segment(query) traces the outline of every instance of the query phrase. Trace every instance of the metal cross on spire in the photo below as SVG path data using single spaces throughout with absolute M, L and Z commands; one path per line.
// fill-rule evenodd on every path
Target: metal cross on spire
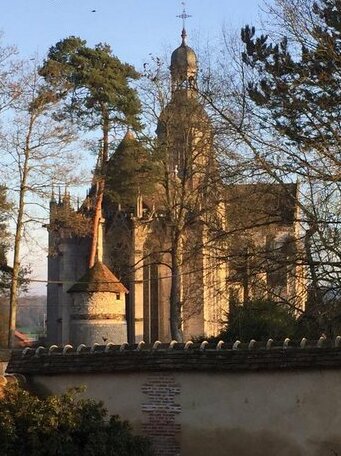
M 181 2 L 183 9 L 182 14 L 176 16 L 181 19 L 182 19 L 183 23 L 182 38 L 184 43 L 186 36 L 187 36 L 185 27 L 186 23 L 186 19 L 192 17 L 192 15 L 187 14 L 185 4 L 185 2 Z
M 186 20 L 188 18 L 192 17 L 192 15 L 187 14 L 185 6 L 185 2 L 181 2 L 181 3 L 183 7 L 183 9 L 182 14 L 178 15 L 177 16 L 177 17 L 182 19 L 183 21 L 183 28 L 185 28 Z

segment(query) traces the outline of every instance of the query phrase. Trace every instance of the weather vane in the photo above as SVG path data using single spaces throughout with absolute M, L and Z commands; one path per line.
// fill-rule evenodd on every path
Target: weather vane
M 182 14 L 176 16 L 183 20 L 183 29 L 185 29 L 185 23 L 186 19 L 191 17 L 193 16 L 186 13 L 185 2 L 181 2 L 181 3 L 183 7 L 183 9 Z

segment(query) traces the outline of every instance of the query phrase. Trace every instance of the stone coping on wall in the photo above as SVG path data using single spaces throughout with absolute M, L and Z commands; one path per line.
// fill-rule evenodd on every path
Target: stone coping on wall
M 0 362 L 8 362 L 11 356 L 11 350 L 9 349 L 1 349 L 0 347 Z
M 137 345 L 122 344 L 121 346 L 110 343 L 103 345 L 96 344 L 90 348 L 83 345 L 74 348 L 70 345 L 32 348 L 26 348 L 22 350 L 13 350 L 6 372 L 27 375 L 48 375 L 90 373 L 163 371 L 193 371 L 224 372 L 282 370 L 309 369 L 341 369 L 341 337 L 339 336 L 333 341 L 321 337 L 319 341 L 308 341 L 304 339 L 298 343 L 292 342 L 288 339 L 283 342 L 277 344 L 270 339 L 265 345 L 252 340 L 247 345 L 237 341 L 233 344 L 226 344 L 221 341 L 216 344 L 211 344 L 205 341 L 200 344 L 189 342 L 182 344 L 173 341 L 167 344 L 163 344 L 159 341 L 149 345 L 141 342 Z

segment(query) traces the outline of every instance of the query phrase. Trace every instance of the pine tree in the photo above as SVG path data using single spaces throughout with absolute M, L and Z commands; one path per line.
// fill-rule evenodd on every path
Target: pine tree
M 100 128 L 102 136 L 102 143 L 94 182 L 97 188 L 94 215 L 91 250 L 90 254 L 89 267 L 93 266 L 96 256 L 99 223 L 101 214 L 105 184 L 106 167 L 109 156 L 109 136 L 112 129 L 124 126 L 140 127 L 138 115 L 140 110 L 140 103 L 135 89 L 130 86 L 130 81 L 138 79 L 139 75 L 132 66 L 122 62 L 113 55 L 109 45 L 100 43 L 93 48 L 86 46 L 86 42 L 77 37 L 72 36 L 59 42 L 49 50 L 48 57 L 39 73 L 46 79 L 52 95 L 64 101 L 63 109 L 60 113 L 61 118 L 68 117 L 82 128 L 88 131 Z
M 310 276 L 313 301 L 319 305 L 323 300 L 323 287 L 340 288 L 340 263 L 341 253 L 338 240 L 340 236 L 340 194 L 341 138 L 341 94 L 340 81 L 341 59 L 341 3 L 337 0 L 299 0 L 294 4 L 288 0 L 277 0 L 271 11 L 280 22 L 282 39 L 275 43 L 268 35 L 256 36 L 255 28 L 247 26 L 242 29 L 241 37 L 245 47 L 242 57 L 252 76 L 247 89 L 248 94 L 253 103 L 255 117 L 262 129 L 263 138 L 277 138 L 277 143 L 282 152 L 276 154 L 276 159 L 268 160 L 267 167 L 271 175 L 287 177 L 296 176 L 301 180 L 304 197 L 301 202 L 302 220 L 305 231 L 304 244 L 305 256 L 303 260 L 308 265 Z
M 333 0 L 320 0 L 313 3 L 311 13 L 313 19 L 309 33 L 309 37 L 293 46 L 286 35 L 277 43 L 271 42 L 268 35 L 255 36 L 255 28 L 247 26 L 242 29 L 241 36 L 245 46 L 243 57 L 244 62 L 255 71 L 255 80 L 248 85 L 248 92 L 252 100 L 263 109 L 263 115 L 271 118 L 277 131 L 294 144 L 307 149 L 312 148 L 330 150 L 335 147 L 339 150 L 340 140 L 341 96 L 340 80 L 341 58 L 341 5 L 339 1 Z M 340 164 L 340 153 L 331 154 L 327 157 L 335 164 Z

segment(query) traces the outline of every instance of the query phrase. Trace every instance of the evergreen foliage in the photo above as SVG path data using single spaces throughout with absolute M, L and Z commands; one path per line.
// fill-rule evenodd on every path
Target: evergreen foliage
M 332 340 L 340 333 L 341 326 L 340 303 L 340 299 L 326 296 L 325 301 L 316 305 L 308 303 L 306 311 L 302 313 L 297 317 L 292 307 L 280 302 L 276 302 L 268 300 L 253 300 L 247 301 L 243 304 L 237 303 L 232 303 L 230 311 L 228 315 L 228 322 L 225 328 L 217 338 L 217 340 L 223 339 L 229 342 L 240 340 L 244 342 L 248 342 L 252 339 L 259 341 L 266 341 L 270 338 L 278 341 L 287 338 L 300 340 L 304 337 L 309 339 L 318 340 L 322 333 Z
M 145 438 L 133 435 L 129 424 L 125 421 L 121 421 L 118 416 L 107 417 L 107 412 L 103 407 L 102 403 L 87 399 L 77 398 L 77 390 L 72 390 L 60 396 L 50 396 L 46 399 L 40 399 L 32 395 L 16 386 L 8 386 L 0 403 L 0 452 L 2 456 L 28 455 L 33 456 L 73 456 L 77 455 L 88 456 L 152 456 L 152 452 L 149 442 Z
M 153 161 L 152 155 L 136 138 L 126 135 L 108 162 L 106 180 L 106 196 L 114 202 L 122 204 L 126 208 L 134 207 L 136 203 L 136 198 L 139 193 L 146 198 L 154 193 L 158 175 L 158 169 L 156 161 Z
M 301 183 L 300 213 L 299 217 L 305 232 L 303 240 L 304 254 L 301 260 L 308 268 L 309 279 L 311 283 L 310 289 L 315 305 L 322 307 L 315 314 L 320 324 L 324 318 L 320 318 L 320 313 L 325 314 L 323 289 L 341 290 L 340 212 L 341 120 L 341 87 L 340 83 L 341 61 L 341 2 L 337 0 L 298 0 L 294 3 L 290 0 L 275 0 L 272 12 L 281 25 L 280 33 L 282 37 L 277 43 L 266 35 L 256 36 L 255 28 L 247 26 L 242 29 L 241 37 L 245 47 L 242 57 L 251 75 L 248 90 L 255 121 L 259 122 L 261 137 L 277 141 L 278 152 L 269 151 L 267 155 L 258 153 L 267 172 L 277 180 L 300 179 Z
M 341 301 L 338 290 L 335 289 L 336 293 L 329 289 L 322 290 L 322 301 L 316 302 L 314 301 L 313 296 L 310 296 L 307 305 L 306 311 L 301 315 L 297 321 L 297 330 L 299 334 L 305 337 L 314 338 L 316 339 L 320 337 L 322 333 L 332 340 L 341 333 Z
M 100 43 L 93 48 L 86 46 L 86 41 L 74 36 L 70 36 L 49 49 L 48 56 L 39 72 L 44 77 L 55 97 L 65 100 L 63 115 L 70 115 L 73 120 L 78 122 L 87 129 L 92 129 L 102 125 L 107 120 L 113 124 L 130 125 L 135 128 L 139 126 L 138 116 L 140 105 L 136 91 L 129 86 L 130 81 L 138 79 L 139 75 L 132 66 L 121 62 L 117 57 L 113 56 L 109 45 Z
M 87 131 L 100 129 L 102 136 L 95 174 L 96 194 L 94 204 L 92 235 L 89 258 L 89 267 L 94 266 L 97 249 L 98 227 L 101 216 L 102 204 L 104 195 L 106 170 L 109 155 L 110 133 L 112 129 L 124 126 L 131 126 L 136 129 L 141 128 L 138 116 L 140 109 L 140 104 L 136 90 L 130 86 L 130 82 L 139 78 L 139 75 L 132 66 L 121 62 L 117 57 L 113 56 L 109 45 L 101 43 L 92 48 L 86 46 L 86 42 L 77 37 L 72 36 L 59 42 L 49 50 L 48 57 L 40 71 L 40 75 L 44 77 L 52 97 L 63 100 L 63 108 L 59 115 L 60 119 L 69 118 Z
M 219 337 L 225 340 L 230 341 L 240 340 L 246 342 L 252 339 L 259 341 L 264 341 L 270 338 L 278 340 L 283 340 L 287 337 L 295 337 L 297 324 L 293 311 L 282 303 L 278 303 L 266 300 L 254 300 L 252 301 L 246 301 L 243 305 L 233 304 L 228 317 L 228 324 L 226 328 Z
M 266 115 L 272 118 L 276 129 L 294 143 L 307 148 L 324 146 L 328 142 L 329 147 L 339 144 L 339 124 L 341 116 L 341 89 L 340 85 L 341 55 L 341 3 L 337 0 L 319 0 L 312 3 L 310 22 L 310 28 L 304 38 L 302 29 L 302 39 L 298 46 L 290 45 L 290 41 L 286 35 L 277 43 L 272 43 L 267 35 L 255 36 L 255 28 L 247 26 L 242 29 L 241 36 L 245 46 L 243 60 L 249 67 L 254 69 L 257 76 L 255 80 L 249 84 L 249 95 L 256 104 L 266 110 Z

